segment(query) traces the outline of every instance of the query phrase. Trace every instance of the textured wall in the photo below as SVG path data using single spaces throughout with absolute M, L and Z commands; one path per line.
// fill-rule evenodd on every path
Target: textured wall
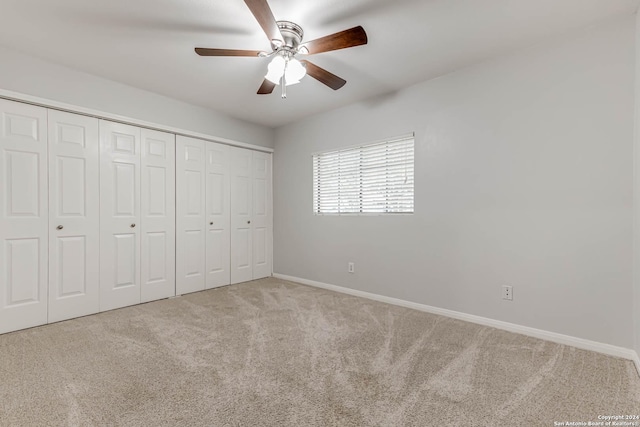
M 275 272 L 375 293 L 629 348 L 633 348 L 632 255 L 634 84 L 634 17 L 628 16 L 559 40 L 550 41 L 517 54 L 486 62 L 388 95 L 303 120 L 277 130 L 274 162 Z M 415 214 L 411 216 L 313 216 L 311 153 L 416 131 L 416 171 Z M 500 300 L 501 284 L 514 286 L 514 302 Z M 347 261 L 355 262 L 356 274 L 347 274 Z
M 636 86 L 635 97 L 635 127 L 634 150 L 634 223 L 634 264 L 635 268 L 634 273 L 633 288 L 634 314 L 635 350 L 638 355 L 638 360 L 640 360 L 640 14 L 636 14 L 636 72 L 635 79 Z
M 92 109 L 205 134 L 273 148 L 274 140 L 274 131 L 269 128 L 230 117 L 215 111 L 192 105 L 153 93 L 68 68 L 14 51 L 0 46 L 0 88 Z

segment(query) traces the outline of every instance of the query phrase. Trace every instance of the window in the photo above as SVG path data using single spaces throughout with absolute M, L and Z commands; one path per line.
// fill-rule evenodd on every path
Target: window
M 313 155 L 313 208 L 315 214 L 358 214 L 379 213 L 383 214 L 414 213 L 414 135 L 386 141 L 321 153 Z

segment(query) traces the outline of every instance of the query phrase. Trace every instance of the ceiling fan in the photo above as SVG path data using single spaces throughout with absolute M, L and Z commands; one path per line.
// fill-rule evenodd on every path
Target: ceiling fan
M 363 45 L 368 41 L 365 30 L 359 26 L 304 43 L 302 43 L 304 32 L 300 26 L 290 21 L 276 21 L 266 0 L 244 0 L 252 13 L 270 40 L 272 51 L 268 52 L 249 50 L 241 50 L 206 48 L 195 48 L 195 52 L 201 56 L 273 57 L 264 80 L 257 93 L 262 94 L 271 94 L 277 84 L 282 86 L 282 98 L 286 98 L 286 86 L 299 83 L 300 79 L 307 74 L 336 91 L 346 84 L 345 80 L 306 60 L 298 61 L 296 55 L 309 55 Z

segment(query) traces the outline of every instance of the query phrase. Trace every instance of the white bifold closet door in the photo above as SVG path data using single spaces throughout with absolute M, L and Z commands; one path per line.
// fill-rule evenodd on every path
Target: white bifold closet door
M 49 323 L 99 312 L 99 140 L 98 119 L 52 110 L 48 110 L 49 163 L 49 308 L 48 319 Z
M 206 141 L 206 248 L 205 255 L 206 279 L 205 288 L 209 289 L 230 284 L 230 191 L 229 168 L 229 147 L 225 145 Z
M 232 147 L 231 152 L 231 269 L 231 283 L 239 283 L 253 280 L 253 241 L 251 220 L 252 216 L 253 193 L 252 188 L 252 162 L 253 152 L 250 150 Z
M 173 135 L 149 131 L 132 126 L 100 120 L 100 198 L 101 202 L 100 279 L 100 311 L 108 310 L 175 295 L 173 284 L 174 252 L 174 201 L 175 189 L 173 179 Z
M 185 294 L 230 284 L 229 255 L 229 208 L 229 147 L 222 144 L 187 137 L 177 136 L 176 153 L 177 222 L 176 294 Z
M 252 207 L 253 211 L 252 230 L 252 235 L 253 253 L 252 257 L 253 265 L 253 279 L 257 279 L 270 276 L 272 275 L 272 188 L 271 180 L 272 168 L 271 154 L 254 151 L 252 160 L 253 182 Z
M 101 201 L 100 264 L 100 311 L 108 310 L 135 304 L 141 303 L 140 278 L 140 187 L 141 131 L 137 127 L 100 120 L 100 197 Z
M 48 177 L 47 156 L 47 109 L 10 101 L 0 100 L 0 333 L 26 328 L 47 323 L 48 235 L 48 200 L 47 181 Z
M 271 275 L 272 210 L 271 205 L 271 154 L 233 147 L 230 150 L 231 196 L 231 283 L 238 283 L 269 276 Z
M 180 295 L 205 289 L 205 260 L 206 240 L 205 187 L 206 183 L 205 148 L 206 141 L 177 135 L 176 144 L 176 191 L 177 195 L 176 210 L 176 294 Z
M 141 274 L 141 303 L 169 297 L 175 295 L 175 135 L 146 129 L 142 129 L 141 134 L 142 153 L 141 162 Z

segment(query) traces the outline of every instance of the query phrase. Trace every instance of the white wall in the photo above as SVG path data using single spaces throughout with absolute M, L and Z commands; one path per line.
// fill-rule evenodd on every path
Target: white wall
M 564 39 L 479 65 L 384 96 L 324 114 L 278 129 L 274 157 L 275 261 L 274 272 L 327 283 L 625 347 L 633 348 L 632 305 L 632 222 L 634 66 L 634 17 L 628 16 Z M 414 216 L 313 216 L 311 153 L 403 134 L 416 131 L 416 211 Z M 505 283 L 514 286 L 514 302 L 500 300 L 500 289 Z M 356 263 L 356 275 L 347 274 L 347 261 Z
M 14 51 L 0 46 L 0 88 L 118 115 L 237 141 L 269 147 L 274 147 L 274 131 L 270 128 L 229 117 L 221 113 L 193 105 L 65 67 Z
M 636 16 L 636 67 L 635 82 L 636 86 L 635 97 L 635 127 L 634 150 L 634 268 L 634 276 L 633 280 L 634 294 L 634 308 L 635 348 L 640 361 L 640 12 Z

